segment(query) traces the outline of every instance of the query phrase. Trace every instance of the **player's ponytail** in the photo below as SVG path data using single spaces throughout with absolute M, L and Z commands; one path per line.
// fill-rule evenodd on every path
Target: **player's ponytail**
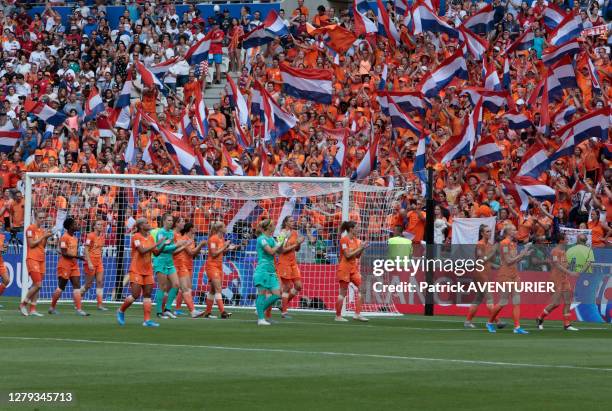
M 268 218 L 266 218 L 260 222 L 257 228 L 257 234 L 260 235 L 266 232 L 268 229 L 272 224 L 272 220 Z
M 191 231 L 194 226 L 194 224 L 190 221 L 189 221 L 185 223 L 182 230 L 180 231 L 181 235 L 185 235 L 189 232 Z
M 357 224 L 353 221 L 343 221 L 341 224 L 340 229 L 340 233 L 349 233 L 356 225 Z
M 284 229 L 286 229 L 288 225 L 292 218 L 291 216 L 287 216 L 283 219 L 281 228 Z

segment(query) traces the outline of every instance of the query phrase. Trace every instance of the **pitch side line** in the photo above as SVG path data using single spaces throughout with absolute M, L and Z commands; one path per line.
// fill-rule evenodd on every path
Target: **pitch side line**
M 501 366 L 530 368 L 553 369 L 565 369 L 576 370 L 612 372 L 612 368 L 604 368 L 588 367 L 568 365 L 517 363 L 456 359 L 402 356 L 398 355 L 390 355 L 359 353 L 331 352 L 332 351 L 310 351 L 264 348 L 233 347 L 229 347 L 209 345 L 198 345 L 151 343 L 119 341 L 77 339 L 71 339 L 44 337 L 32 337 L 0 336 L 0 339 L 9 340 L 32 341 L 47 341 L 77 343 L 93 344 L 126 345 L 157 347 L 201 349 L 228 351 L 251 352 L 260 352 L 304 355 L 369 358 L 375 359 L 416 361 L 453 363 L 483 366 Z

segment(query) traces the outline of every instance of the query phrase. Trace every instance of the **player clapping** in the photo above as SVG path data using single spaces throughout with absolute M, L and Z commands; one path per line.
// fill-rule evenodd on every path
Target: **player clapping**
M 565 330 L 570 331 L 577 331 L 579 330 L 571 325 L 570 316 L 572 289 L 569 279 L 569 275 L 577 275 L 568 268 L 568 262 L 566 254 L 566 240 L 564 232 L 559 232 L 558 237 L 559 244 L 551 251 L 550 259 L 551 267 L 550 277 L 554 285 L 554 291 L 551 303 L 545 307 L 543 311 L 537 319 L 536 322 L 538 329 L 543 330 L 544 319 L 556 308 L 560 305 L 561 299 L 563 302 L 563 325 Z
M 159 252 L 158 247 L 162 248 L 167 239 L 161 238 L 156 243 L 150 234 L 150 225 L 146 219 L 140 218 L 135 222 L 136 233 L 132 236 L 131 243 L 131 261 L 129 270 L 129 274 L 131 290 L 131 295 L 127 296 L 124 302 L 117 312 L 116 316 L 119 324 L 124 326 L 125 322 L 125 312 L 142 293 L 143 299 L 144 321 L 142 326 L 149 327 L 157 327 L 160 325 L 150 319 L 151 315 L 152 303 L 151 296 L 153 287 L 155 283 L 153 274 L 152 255 Z
M 78 240 L 75 235 L 76 227 L 76 222 L 72 217 L 68 217 L 64 222 L 64 228 L 66 231 L 60 239 L 60 251 L 61 255 L 59 259 L 57 268 L 58 274 L 58 285 L 53 294 L 49 314 L 57 314 L 56 305 L 67 285 L 70 280 L 73 288 L 73 299 L 76 313 L 81 316 L 90 316 L 82 308 L 82 299 L 80 287 L 80 270 L 78 261 L 84 259 L 78 253 Z
M 265 311 L 275 303 L 280 297 L 280 287 L 274 264 L 274 257 L 282 245 L 278 245 L 273 237 L 274 225 L 271 219 L 266 218 L 259 223 L 258 230 L 260 234 L 257 240 L 256 248 L 258 257 L 257 264 L 254 274 L 254 284 L 257 289 L 256 307 L 258 318 L 258 325 L 270 325 L 270 322 L 266 321 L 265 316 Z
M 186 246 L 178 251 L 174 256 L 174 260 L 179 280 L 179 283 L 182 297 L 186 304 L 190 312 L 192 318 L 197 318 L 203 316 L 204 312 L 195 309 L 192 294 L 192 284 L 193 260 L 200 252 L 206 242 L 202 241 L 196 246 L 194 241 L 195 233 L 195 228 L 192 222 L 186 222 L 180 217 L 176 225 L 175 240 L 181 242 L 186 242 Z
M 222 296 L 223 264 L 223 257 L 225 252 L 235 250 L 237 246 L 229 242 L 225 243 L 224 236 L 226 232 L 226 225 L 222 222 L 216 222 L 211 225 L 208 241 L 208 257 L 205 264 L 205 269 L 208 280 L 209 290 L 206 299 L 206 306 L 205 317 L 210 318 L 214 301 L 216 301 L 219 310 L 221 314 L 221 318 L 229 318 L 232 314 L 225 311 Z
M 36 303 L 45 273 L 45 250 L 48 239 L 53 236 L 53 233 L 43 228 L 47 217 L 45 212 L 41 211 L 36 214 L 36 222 L 26 228 L 27 250 L 26 264 L 30 278 L 32 281 L 32 285 L 27 292 L 26 297 L 20 304 L 19 309 L 24 316 L 31 315 L 41 317 L 42 315 L 36 311 Z
M 304 241 L 304 237 L 298 236 L 295 226 L 295 222 L 291 216 L 288 216 L 283 220 L 281 233 L 279 237 L 279 242 L 282 246 L 279 251 L 277 267 L 277 271 L 281 279 L 282 293 L 281 318 L 289 318 L 287 312 L 290 301 L 302 290 L 301 274 L 296 259 L 296 252 Z
M 339 282 L 339 295 L 336 304 L 336 321 L 344 322 L 349 321 L 341 316 L 343 304 L 348 290 L 349 283 L 353 283 L 357 288 L 355 306 L 355 312 L 353 319 L 367 323 L 368 319 L 361 315 L 362 303 L 362 295 L 360 290 L 361 282 L 361 276 L 358 269 L 359 260 L 363 252 L 368 246 L 367 242 L 362 243 L 357 237 L 355 233 L 356 222 L 352 221 L 345 221 L 341 224 L 340 231 L 345 234 L 340 241 L 340 261 L 337 271 L 337 278 Z
M 8 286 L 10 280 L 8 274 L 8 272 L 4 264 L 4 260 L 1 253 L 5 252 L 7 248 L 5 242 L 5 235 L 0 233 L 0 297 Z M 0 308 L 2 308 L 1 304 Z
M 81 295 L 84 295 L 92 286 L 95 278 L 96 284 L 96 291 L 97 309 L 101 311 L 109 310 L 103 306 L 104 274 L 104 270 L 102 260 L 102 251 L 106 239 L 104 235 L 104 222 L 101 220 L 96 220 L 94 227 L 94 231 L 88 234 L 85 241 L 84 254 L 85 261 L 84 268 L 86 279 L 84 286 L 81 289 Z

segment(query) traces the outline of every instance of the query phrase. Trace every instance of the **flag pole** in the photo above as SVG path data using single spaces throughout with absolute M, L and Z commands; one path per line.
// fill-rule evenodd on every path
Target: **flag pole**
M 426 248 L 425 246 L 426 256 L 426 261 L 435 258 L 434 247 L 434 210 L 435 206 L 433 198 L 433 169 L 430 165 L 427 169 L 426 198 L 426 213 L 425 236 Z M 434 294 L 428 291 L 425 293 L 425 299 L 424 316 L 434 316 Z M 434 274 L 432 268 L 432 264 L 426 264 L 427 268 L 425 275 L 426 282 L 430 287 L 434 282 Z

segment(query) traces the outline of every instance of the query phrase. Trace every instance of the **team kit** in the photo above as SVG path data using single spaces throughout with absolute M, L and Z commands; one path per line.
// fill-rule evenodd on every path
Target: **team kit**
M 206 239 L 196 242 L 196 229 L 193 223 L 167 213 L 162 219 L 161 227 L 153 229 L 147 219 L 141 218 L 135 221 L 130 242 L 131 261 L 128 271 L 130 292 L 116 312 L 117 324 L 126 325 L 125 313 L 133 303 L 141 298 L 144 315 L 143 327 L 159 327 L 158 319 L 175 319 L 184 312 L 171 309 L 176 299 L 185 303 L 192 318 L 217 318 L 211 314 L 216 302 L 221 319 L 229 319 L 232 314 L 225 309 L 222 294 L 223 260 L 226 252 L 236 250 L 239 246 L 225 240 L 226 228 L 224 222 L 213 222 Z M 568 266 L 564 240 L 550 252 L 551 273 L 549 281 L 526 283 L 520 281 L 517 264 L 534 250 L 525 246 L 519 253 L 511 228 L 497 245 L 481 239 L 475 247 L 476 255 L 470 264 L 462 263 L 462 276 L 466 269 L 474 280 L 468 284 L 454 283 L 403 282 L 392 284 L 376 281 L 370 285 L 374 292 L 426 292 L 474 293 L 475 297 L 470 307 L 464 324 L 466 328 L 476 328 L 472 320 L 481 304 L 486 304 L 490 314 L 485 328 L 492 333 L 507 325 L 498 319 L 500 312 L 509 302 L 513 305 L 512 314 L 515 334 L 529 334 L 520 325 L 520 294 L 524 292 L 538 292 L 551 294 L 551 300 L 537 320 L 538 328 L 543 328 L 543 319 L 563 302 L 564 328 L 571 331 L 578 330 L 570 323 L 571 289 L 570 276 L 576 275 Z M 281 319 L 289 319 L 288 307 L 302 289 L 302 280 L 296 255 L 305 239 L 299 234 L 293 216 L 283 218 L 280 232 L 275 236 L 276 222 L 268 218 L 258 222 L 256 247 L 257 261 L 253 279 L 257 292 L 255 302 L 258 326 L 272 325 L 272 307 L 281 299 Z M 57 266 L 58 285 L 53 293 L 48 315 L 58 315 L 57 304 L 68 284 L 72 285 L 73 302 L 77 315 L 90 316 L 83 308 L 82 295 L 95 285 L 98 311 L 108 311 L 103 302 L 104 271 L 102 253 L 105 242 L 105 221 L 98 220 L 84 238 L 83 256 L 79 252 L 76 221 L 69 216 L 63 223 L 64 233 L 59 240 L 60 257 Z M 339 290 L 335 306 L 335 321 L 346 322 L 343 309 L 350 285 L 353 289 L 354 309 L 353 320 L 366 322 L 370 320 L 362 314 L 363 296 L 360 260 L 369 243 L 359 240 L 357 222 L 345 221 L 340 225 L 339 254 L 336 275 Z M 37 309 L 37 300 L 46 274 L 45 251 L 48 240 L 54 236 L 54 231 L 43 228 L 47 213 L 39 211 L 26 231 L 27 249 L 26 264 L 32 284 L 18 309 L 25 316 L 44 316 Z M 208 282 L 205 311 L 195 308 L 192 292 L 194 260 L 206 246 L 207 253 L 204 269 Z M 385 270 L 412 267 L 412 276 L 419 267 L 427 267 L 430 261 L 419 258 L 409 264 L 413 248 L 409 245 L 406 256 L 374 261 L 373 267 L 374 277 L 380 277 Z M 492 262 L 497 256 L 499 264 L 496 281 L 489 281 Z M 85 284 L 81 285 L 80 261 L 84 268 Z M 500 295 L 498 302 L 494 303 L 493 293 Z M 391 245 L 401 234 L 388 239 Z M 3 285 L 9 282 L 3 272 Z M 156 317 L 152 317 L 154 301 Z

